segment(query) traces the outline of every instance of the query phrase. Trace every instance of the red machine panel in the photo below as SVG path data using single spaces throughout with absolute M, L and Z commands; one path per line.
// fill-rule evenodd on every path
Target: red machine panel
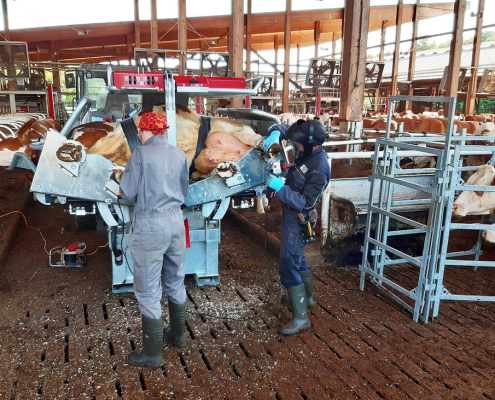
M 246 89 L 246 82 L 244 78 L 219 77 L 189 76 L 175 76 L 174 78 L 176 82 L 177 87 L 204 87 L 220 89 Z
M 156 72 L 144 72 L 136 73 L 138 72 L 120 71 L 113 71 L 113 81 L 114 85 L 120 90 L 131 89 L 154 89 L 163 92 L 164 90 L 164 78 L 162 73 Z

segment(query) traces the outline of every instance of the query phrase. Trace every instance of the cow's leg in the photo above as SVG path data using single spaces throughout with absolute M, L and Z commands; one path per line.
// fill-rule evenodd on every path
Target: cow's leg
M 268 199 L 264 196 L 257 196 L 256 198 L 257 210 L 258 214 L 264 214 L 266 209 L 268 208 Z

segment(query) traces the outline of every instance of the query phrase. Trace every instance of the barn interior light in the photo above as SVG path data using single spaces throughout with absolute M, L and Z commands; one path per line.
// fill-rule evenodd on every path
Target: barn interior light
M 212 39 L 211 44 L 218 44 L 218 41 L 217 40 L 213 40 Z
M 78 29 L 77 34 L 83 36 L 81 35 L 86 35 L 89 33 L 86 31 L 79 30 Z

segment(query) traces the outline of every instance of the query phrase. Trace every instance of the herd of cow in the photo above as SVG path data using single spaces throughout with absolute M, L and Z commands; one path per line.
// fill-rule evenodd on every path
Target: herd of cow
M 192 179 L 202 179 L 212 174 L 219 163 L 223 161 L 238 161 L 258 142 L 261 136 L 250 127 L 232 119 L 216 117 L 210 118 L 209 129 L 203 144 L 198 145 L 200 126 L 200 117 L 187 107 L 177 106 L 176 110 L 177 122 L 177 145 L 185 152 L 189 165 L 193 167 Z M 100 154 L 117 165 L 125 167 L 131 153 L 120 122 L 93 122 L 75 128 L 70 132 L 69 139 L 76 140 L 82 144 L 88 154 Z M 19 130 L 14 137 L 0 141 L 0 167 L 9 166 L 15 152 L 23 152 L 31 157 L 32 151 L 29 147 L 33 140 L 43 139 L 51 128 L 59 132 L 61 128 L 57 122 L 50 119 L 29 119 Z M 485 192 L 463 191 L 454 203 L 453 214 L 459 216 L 488 214 L 495 213 L 495 192 Z M 432 113 L 415 115 L 409 112 L 405 112 L 393 117 L 392 129 L 402 122 L 404 132 L 422 132 L 446 134 L 446 120 Z M 469 135 L 495 137 L 494 115 L 467 116 L 464 121 L 455 120 L 458 132 L 465 128 Z M 467 185 L 488 186 L 495 185 L 495 168 L 487 164 L 488 159 L 481 156 L 470 156 L 467 160 L 467 166 L 481 165 L 478 171 L 467 180 Z M 370 115 L 363 120 L 364 128 L 373 135 L 373 129 L 377 134 L 385 129 L 385 119 L 379 115 Z M 142 115 L 147 112 L 165 113 L 164 105 L 157 105 L 143 110 L 132 117 L 137 126 Z M 326 125 L 331 118 L 331 125 L 339 125 L 339 117 L 326 115 L 318 118 Z M 304 116 L 285 114 L 279 116 L 282 122 L 291 123 Z M 495 231 L 484 231 L 483 236 L 488 242 L 495 242 Z M 493 139 L 484 141 L 477 141 L 476 144 L 494 145 Z M 435 166 L 434 161 L 427 166 Z

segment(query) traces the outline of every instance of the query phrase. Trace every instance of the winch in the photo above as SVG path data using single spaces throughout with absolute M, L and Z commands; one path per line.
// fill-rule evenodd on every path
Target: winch
M 82 242 L 77 241 L 67 247 L 58 246 L 49 250 L 49 265 L 53 267 L 77 267 L 77 268 L 85 266 L 87 263 L 86 244 Z M 60 254 L 60 261 L 53 263 L 52 260 L 52 256 L 57 253 Z

